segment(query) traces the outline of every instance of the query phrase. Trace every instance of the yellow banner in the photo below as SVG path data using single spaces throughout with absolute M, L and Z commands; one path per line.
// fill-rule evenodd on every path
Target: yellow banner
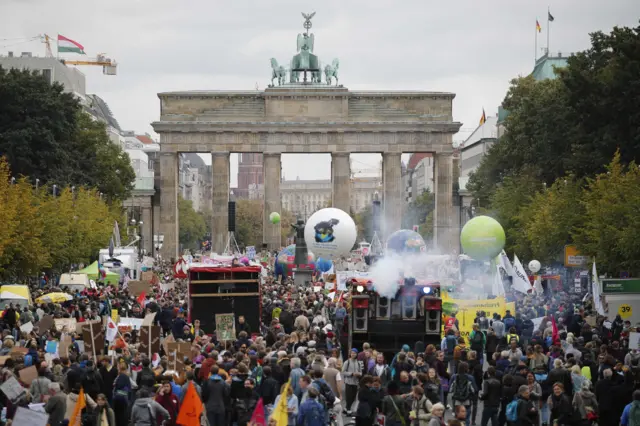
M 445 325 L 452 312 L 456 314 L 456 319 L 458 320 L 460 329 L 460 335 L 468 339 L 478 311 L 485 311 L 486 317 L 491 320 L 494 313 L 504 316 L 507 309 L 507 304 L 504 298 L 500 297 L 493 299 L 465 300 L 451 298 L 447 292 L 443 290 L 442 295 L 443 306 L 442 310 L 443 320 L 443 335 L 444 333 Z M 511 310 L 513 315 L 515 310 Z

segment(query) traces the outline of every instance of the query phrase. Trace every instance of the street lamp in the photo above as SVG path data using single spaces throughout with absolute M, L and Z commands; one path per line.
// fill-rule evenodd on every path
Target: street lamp
M 37 177 L 35 180 L 35 187 L 37 193 L 38 190 L 40 180 Z
M 143 254 L 144 249 L 143 238 L 143 231 L 142 233 L 144 223 L 141 219 L 138 223 L 139 228 L 139 232 L 138 249 L 140 259 L 142 259 L 144 252 Z
M 54 184 L 52 186 L 52 194 L 55 198 L 57 190 L 57 186 L 58 185 Z
M 11 179 L 11 185 L 14 185 L 16 181 L 16 179 L 17 178 L 13 177 Z

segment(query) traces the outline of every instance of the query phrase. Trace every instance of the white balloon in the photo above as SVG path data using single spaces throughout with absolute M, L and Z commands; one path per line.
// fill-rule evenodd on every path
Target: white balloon
M 352 249 L 357 237 L 357 229 L 354 220 L 345 212 L 336 208 L 326 208 L 316 212 L 307 220 L 304 231 L 304 237 L 309 251 L 312 251 L 316 256 L 324 258 L 335 259 L 343 255 L 347 255 Z
M 536 273 L 541 269 L 541 264 L 539 261 L 535 260 L 531 260 L 528 265 L 529 270 L 533 273 L 535 274 Z

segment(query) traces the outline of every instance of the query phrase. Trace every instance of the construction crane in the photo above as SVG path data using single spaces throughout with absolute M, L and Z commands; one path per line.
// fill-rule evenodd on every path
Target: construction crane
M 81 60 L 74 60 L 60 59 L 61 62 L 66 65 L 85 66 L 103 66 L 103 74 L 108 75 L 117 75 L 117 62 L 110 58 L 106 57 L 104 53 L 100 53 L 94 58 L 88 58 Z M 51 46 L 51 37 L 45 34 L 44 37 L 44 42 L 46 45 L 46 55 L 49 57 L 53 57 Z

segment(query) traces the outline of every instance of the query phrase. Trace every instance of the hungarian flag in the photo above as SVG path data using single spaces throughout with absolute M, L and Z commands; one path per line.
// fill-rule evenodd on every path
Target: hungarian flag
M 203 410 L 203 405 L 191 380 L 190 381 L 178 414 L 176 423 L 182 426 L 201 426 L 201 417 Z
M 62 35 L 58 35 L 58 53 L 69 52 L 83 54 L 85 55 L 84 48 L 81 44 Z

